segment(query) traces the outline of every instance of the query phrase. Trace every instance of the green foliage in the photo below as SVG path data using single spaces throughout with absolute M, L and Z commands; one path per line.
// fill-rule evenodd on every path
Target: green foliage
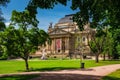
M 83 26 L 86 24 L 90 23 L 90 27 L 92 28 L 96 28 L 98 32 L 97 31 L 96 37 L 101 37 L 101 35 L 106 35 L 108 38 L 107 34 L 103 34 L 105 33 L 100 29 L 103 29 L 105 27 L 110 26 L 110 29 L 109 29 L 111 33 L 112 37 L 109 36 L 110 39 L 109 39 L 106 41 L 105 42 L 104 48 L 107 53 L 107 51 L 111 54 L 112 53 L 113 58 L 116 59 L 119 57 L 118 44 L 119 46 L 120 38 L 120 29 L 119 31 L 120 27 L 120 15 L 119 17 L 120 11 L 120 5 L 119 7 L 120 1 L 108 0 L 72 0 L 72 7 L 71 7 L 73 10 L 78 9 L 80 10 L 74 15 L 73 19 L 76 23 L 77 21 L 78 27 L 79 25 L 80 30 L 83 30 Z M 108 46 L 108 45 L 112 45 L 110 46 L 109 47 L 110 47 L 108 50 Z
M 4 23 L 5 22 L 0 22 L 0 31 L 4 31 L 4 30 L 6 27 Z
M 105 29 L 98 29 L 95 34 L 91 33 L 90 36 L 91 34 L 91 39 L 88 43 L 89 46 L 92 52 L 95 56 L 96 58 L 96 62 L 99 62 L 99 56 L 104 50 L 105 40 L 106 34 L 104 30 Z
M 120 32 L 120 29 L 116 29 L 114 30 L 113 28 L 113 31 L 111 31 L 114 42 L 113 49 L 113 57 L 114 59 L 118 59 L 120 57 L 119 50 L 118 45 L 119 47 L 120 42 L 119 38 L 120 40 L 120 34 L 119 36 Z
M 3 44 L 2 45 L 6 47 L 6 53 L 10 56 L 15 55 L 13 56 L 24 58 L 22 59 L 27 60 L 29 58 L 29 54 L 35 52 L 38 48 L 39 45 L 45 44 L 45 43 L 47 40 L 49 36 L 48 35 L 45 31 L 41 30 L 39 30 L 39 29 L 35 27 L 36 28 L 32 28 L 26 31 L 24 31 L 21 27 L 20 29 L 16 29 L 12 26 L 9 26 L 4 32 L 2 40 L 4 42 L 2 42 Z
M 7 55 L 5 46 L 1 45 L 0 48 L 0 60 L 6 60 L 8 57 L 8 53 Z
M 95 42 L 93 41 L 91 41 L 89 42 L 92 52 L 95 53 L 97 52 L 97 48 Z
M 89 42 L 92 52 L 96 54 L 97 52 L 98 54 L 98 51 L 102 52 L 103 50 L 102 46 L 103 47 L 104 40 L 104 36 L 100 36 L 102 37 L 96 37 L 92 40 L 90 42 L 90 44 Z
M 71 8 L 74 9 L 72 10 L 79 9 L 79 12 L 76 13 L 74 17 L 75 18 L 74 21 L 78 23 L 76 24 L 78 24 L 80 28 L 82 27 L 89 22 L 91 23 L 91 27 L 94 28 L 98 27 L 102 25 L 106 26 L 108 25 L 112 26 L 113 29 L 118 28 L 118 27 L 120 24 L 120 19 L 118 15 L 120 14 L 120 7 L 118 6 L 120 3 L 120 1 L 108 0 L 72 0 L 72 4 Z
M 113 37 L 115 41 L 115 43 L 119 44 L 120 42 L 120 29 L 115 29 L 117 30 L 113 30 L 115 31 L 111 33 L 113 33 Z
M 29 27 L 29 25 L 31 25 L 35 27 L 37 27 L 38 23 L 39 23 L 37 19 L 35 18 L 37 17 L 33 17 L 28 10 L 26 10 L 22 12 L 18 12 L 14 10 L 12 13 L 12 15 L 11 19 L 12 23 L 10 24 L 16 24 L 17 22 L 18 26 L 25 28 L 23 29 L 25 29 Z
M 116 46 L 117 53 L 120 55 L 120 44 Z
M 27 5 L 31 6 L 35 6 L 39 8 L 46 9 L 53 8 L 56 4 L 60 3 L 64 5 L 66 5 L 67 0 L 30 0 L 29 4 Z
M 73 19 L 78 25 L 81 31 L 82 29 L 83 31 L 83 26 L 89 23 L 91 28 L 95 28 L 97 31 L 96 36 L 94 37 L 98 38 L 98 36 L 100 40 L 94 39 L 96 42 L 93 43 L 93 42 L 90 43 L 94 45 L 90 45 L 95 48 L 90 48 L 95 50 L 92 50 L 93 52 L 96 51 L 96 49 L 96 47 L 98 51 L 99 50 L 101 49 L 101 51 L 100 52 L 104 50 L 105 49 L 105 50 L 109 50 L 109 53 L 113 53 L 114 58 L 118 58 L 116 57 L 119 56 L 117 52 L 118 51 L 118 47 L 116 51 L 116 46 L 119 45 L 120 39 L 119 41 L 120 37 L 119 34 L 119 30 L 116 30 L 120 28 L 120 16 L 118 16 L 120 13 L 120 7 L 118 6 L 120 3 L 120 1 L 108 0 L 72 0 L 72 4 L 71 8 L 74 10 L 79 9 L 79 11 L 74 15 Z M 104 37 L 106 36 L 108 35 L 103 31 L 104 27 L 106 27 L 110 26 L 110 31 L 112 36 L 113 37 L 109 39 L 108 43 L 106 43 L 106 41 L 104 41 L 105 42 L 103 48 L 101 46 L 100 48 L 101 40 L 102 41 L 106 39 Z M 108 44 L 111 45 L 110 49 L 108 49 Z M 97 44 L 95 47 L 95 45 L 97 42 Z M 105 35 L 103 37 L 101 36 Z M 103 38 L 103 40 L 102 39 L 100 38 Z M 111 42 L 113 43 L 110 43 Z
M 3 32 L 6 28 L 5 24 L 3 23 L 5 22 L 0 22 L 0 59 L 7 59 L 7 55 L 4 53 L 3 48 L 5 48 L 1 45 L 3 44 L 2 41 L 2 36 Z
M 112 57 L 112 55 L 114 48 L 114 40 L 112 36 L 112 33 L 108 30 L 110 29 L 105 29 L 106 33 L 105 42 L 103 48 L 104 48 L 103 53 L 106 54 L 107 54 Z
M 4 49 L 4 53 L 5 53 L 9 56 L 13 56 L 20 57 L 25 60 L 26 66 L 26 70 L 29 70 L 28 60 L 29 56 L 31 53 L 35 53 L 36 51 L 37 49 L 38 51 L 38 46 L 45 44 L 45 42 L 50 40 L 49 36 L 48 35 L 45 31 L 41 30 L 37 27 L 38 23 L 37 19 L 35 18 L 37 17 L 32 17 L 29 12 L 29 11 L 26 10 L 22 12 L 18 12 L 14 10 L 12 13 L 11 22 L 10 26 L 5 29 L 4 32 L 1 32 L 1 45 L 5 47 L 3 47 Z M 17 26 L 18 27 L 17 29 L 13 26 Z
M 34 17 L 36 17 L 37 12 L 37 8 L 44 9 L 50 9 L 55 8 L 53 7 L 59 3 L 65 5 L 67 4 L 67 0 L 30 0 L 28 6 L 27 4 L 26 10 L 28 10 L 29 11 L 31 16 Z

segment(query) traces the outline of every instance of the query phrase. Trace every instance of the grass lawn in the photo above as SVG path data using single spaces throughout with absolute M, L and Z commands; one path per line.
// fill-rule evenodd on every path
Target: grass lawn
M 78 60 L 32 60 L 30 61 L 29 62 L 29 66 L 32 71 L 49 71 L 56 70 L 71 69 L 79 69 L 80 67 L 80 61 Z M 25 71 L 25 65 L 24 61 L 10 60 L 6 61 L 8 60 L 4 61 L 0 61 L 0 74 L 13 73 L 21 72 Z M 120 61 L 100 61 L 99 63 L 95 63 L 95 61 L 91 60 L 86 60 L 82 61 L 85 63 L 85 68 L 87 68 L 91 67 L 100 66 L 112 64 L 117 64 L 119 63 L 120 65 Z
M 79 69 L 80 67 L 80 60 L 30 60 L 29 62 L 29 66 L 32 72 L 33 71 L 49 71 L 56 70 L 71 69 Z M 10 60 L 6 61 L 0 61 L 0 74 L 15 73 L 24 72 L 25 70 L 25 66 L 24 61 Z M 100 66 L 112 64 L 120 64 L 120 61 L 100 61 L 99 63 L 95 63 L 95 61 L 91 60 L 86 60 L 82 61 L 85 63 L 85 68 L 95 67 L 96 66 Z M 22 77 L 22 80 L 27 80 L 29 77 L 30 79 L 29 75 L 27 76 L 22 76 L 24 77 L 19 76 L 15 76 L 5 77 L 1 78 L 3 77 L 0 77 L 0 80 L 20 80 Z M 38 76 L 37 75 L 33 75 L 32 79 L 34 76 Z
M 102 80 L 120 80 L 120 69 L 104 77 L 103 78 Z

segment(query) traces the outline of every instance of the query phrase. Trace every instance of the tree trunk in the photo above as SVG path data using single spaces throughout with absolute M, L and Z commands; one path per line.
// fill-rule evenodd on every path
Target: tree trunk
M 108 58 L 110 61 L 111 58 L 110 54 L 108 52 Z
M 106 59 L 105 52 L 103 55 L 103 61 L 107 60 Z
M 25 61 L 26 71 L 29 71 L 28 59 L 25 59 Z
M 98 52 L 95 56 L 96 62 L 97 64 L 99 61 L 99 56 Z

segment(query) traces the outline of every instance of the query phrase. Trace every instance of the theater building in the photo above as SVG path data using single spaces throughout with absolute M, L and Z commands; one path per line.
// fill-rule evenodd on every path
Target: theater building
M 72 19 L 73 15 L 64 15 L 66 16 L 62 18 L 57 22 L 59 23 L 57 23 L 53 26 L 51 22 L 48 29 L 48 33 L 50 37 L 52 42 L 51 45 L 46 45 L 48 46 L 44 47 L 46 49 L 47 53 L 47 54 L 56 55 L 62 55 L 60 54 L 68 56 L 76 54 L 81 54 L 81 53 L 85 55 L 89 55 L 91 51 L 90 50 L 89 46 L 88 45 L 88 41 L 91 40 L 91 36 L 90 34 L 91 30 L 93 32 L 96 30 L 92 30 L 89 26 L 89 24 L 88 24 L 84 26 L 84 30 L 82 31 L 80 31 L 76 23 L 75 22 L 74 23 Z

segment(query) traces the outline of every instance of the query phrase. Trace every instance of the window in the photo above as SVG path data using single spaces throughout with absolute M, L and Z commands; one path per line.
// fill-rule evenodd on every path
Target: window
M 86 39 L 85 35 L 83 38 L 82 36 L 82 40 L 84 43 Z
M 80 37 L 79 38 L 78 36 L 77 41 L 80 42 Z
M 57 51 L 60 52 L 60 50 Z

